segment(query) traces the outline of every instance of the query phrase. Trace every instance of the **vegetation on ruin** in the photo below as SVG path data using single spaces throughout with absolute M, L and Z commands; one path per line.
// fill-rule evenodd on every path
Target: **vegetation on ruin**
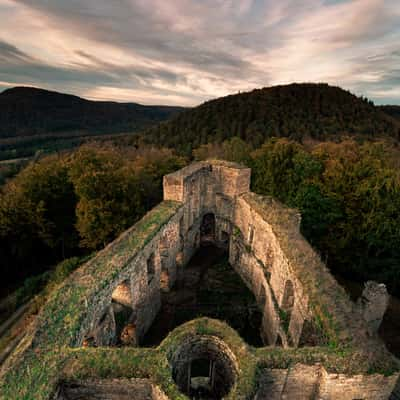
M 45 340 L 51 341 L 35 343 L 22 357 L 22 361 L 4 376 L 0 388 L 0 398 L 11 400 L 43 400 L 49 397 L 63 380 L 71 381 L 98 378 L 116 379 L 121 378 L 149 378 L 156 384 L 173 400 L 183 400 L 188 398 L 181 393 L 172 378 L 172 366 L 170 362 L 172 356 L 186 340 L 197 336 L 212 336 L 221 339 L 231 350 L 235 356 L 240 373 L 237 382 L 227 399 L 246 399 L 254 397 L 257 390 L 258 377 L 264 369 L 284 369 L 299 363 L 309 365 L 322 364 L 328 372 L 352 374 L 363 373 L 380 373 L 391 374 L 397 367 L 390 363 L 377 364 L 372 369 L 370 361 L 361 354 L 352 352 L 347 349 L 332 349 L 325 347 L 286 349 L 275 347 L 253 348 L 246 345 L 236 331 L 223 322 L 207 318 L 200 318 L 184 324 L 172 331 L 158 348 L 68 348 L 61 345 L 63 337 L 47 336 Z M 51 323 L 58 324 L 58 319 Z
M 30 277 L 25 280 L 22 286 L 2 301 L 0 307 L 0 321 L 4 321 L 8 318 L 22 306 L 26 304 L 27 307 L 23 314 L 22 318 L 5 333 L 0 341 L 0 353 L 15 339 L 21 335 L 27 328 L 27 326 L 38 313 L 54 290 L 57 290 L 58 286 L 75 270 L 81 265 L 88 260 L 91 256 L 75 257 L 62 261 L 54 268 L 36 276 Z
M 84 317 L 86 308 L 82 302 L 83 298 L 90 298 L 91 294 L 98 293 L 112 282 L 116 274 L 120 273 L 122 269 L 127 267 L 125 261 L 131 259 L 152 239 L 177 211 L 180 205 L 174 202 L 167 201 L 161 203 L 144 216 L 137 224 L 123 234 L 104 251 L 100 252 L 80 269 L 57 290 L 53 292 L 48 303 L 40 316 L 39 329 L 43 331 L 43 335 L 51 340 L 56 339 L 59 344 L 71 343 L 76 339 L 76 335 L 81 326 L 80 322 L 75 319 Z M 96 280 L 91 278 L 96 275 Z M 58 342 L 62 338 L 63 342 Z
M 15 399 L 46 399 L 54 390 L 59 378 L 59 374 L 68 359 L 68 346 L 74 344 L 87 312 L 87 299 L 104 290 L 121 270 L 127 266 L 126 260 L 131 259 L 153 238 L 179 209 L 180 204 L 170 201 L 166 201 L 155 207 L 130 229 L 119 237 L 106 251 L 100 252 L 82 267 L 72 274 L 71 278 L 54 288 L 51 293 L 46 304 L 39 315 L 36 328 L 29 339 L 33 340 L 11 371 L 10 369 L 2 380 L 0 388 L 0 398 Z

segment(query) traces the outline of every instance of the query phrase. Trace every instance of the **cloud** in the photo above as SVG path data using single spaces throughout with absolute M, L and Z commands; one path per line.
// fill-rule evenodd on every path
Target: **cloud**
M 7 43 L 0 40 L 0 62 L 5 63 L 3 64 L 12 63 L 21 63 L 28 62 L 30 61 L 30 57 L 28 56 L 13 45 Z
M 344 86 L 362 94 L 385 101 L 384 92 L 390 93 L 390 99 L 400 103 L 393 95 L 399 88 L 396 51 L 400 42 L 400 6 L 397 0 L 208 0 L 119 0 L 115 2 L 104 0 L 0 0 L 0 14 L 3 18 L 0 30 L 0 82 L 26 82 L 95 98 L 140 101 L 151 103 L 194 105 L 207 99 L 257 87 L 294 81 L 323 81 Z

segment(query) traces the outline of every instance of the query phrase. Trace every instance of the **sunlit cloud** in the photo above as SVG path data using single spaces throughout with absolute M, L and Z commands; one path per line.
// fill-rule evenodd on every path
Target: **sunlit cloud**
M 398 67 L 400 54 L 400 3 L 396 0 L 202 0 L 120 0 L 116 2 L 100 0 L 0 0 L 0 89 L 17 85 L 31 85 L 73 93 L 95 99 L 143 102 L 147 104 L 168 104 L 195 105 L 209 99 L 254 88 L 297 81 L 326 82 L 344 87 L 381 103 L 390 102 L 400 103 L 400 76 Z

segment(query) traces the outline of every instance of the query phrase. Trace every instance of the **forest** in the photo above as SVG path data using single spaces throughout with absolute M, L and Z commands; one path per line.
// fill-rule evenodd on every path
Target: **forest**
M 344 137 L 351 136 L 360 140 L 370 140 L 382 137 L 400 140 L 400 120 L 385 112 L 386 108 L 377 107 L 368 99 L 356 96 L 340 88 L 324 84 L 293 84 L 253 90 L 251 92 L 232 95 L 207 102 L 195 108 L 180 112 L 171 119 L 146 130 L 143 135 L 147 142 L 175 148 L 187 155 L 200 145 L 216 141 L 221 142 L 236 135 L 254 148 L 261 146 L 264 141 L 272 137 L 286 137 L 300 142 L 307 139 L 337 141 Z
M 400 153 L 397 122 L 366 99 L 358 98 L 343 90 L 322 85 L 289 85 L 285 90 L 281 87 L 261 90 L 220 99 L 181 113 L 172 119 L 144 132 L 141 137 L 129 135 L 86 143 L 81 146 L 28 160 L 16 176 L 7 175 L 0 193 L 0 256 L 2 260 L 2 274 L 8 278 L 2 281 L 1 294 L 5 295 L 31 279 L 55 269 L 57 264 L 72 257 L 84 257 L 102 248 L 139 219 L 162 199 L 162 176 L 196 160 L 218 158 L 239 162 L 252 168 L 252 190 L 260 194 L 273 196 L 291 207 L 299 209 L 302 215 L 301 231 L 334 273 L 361 282 L 371 278 L 386 283 L 391 294 L 400 295 L 400 212 Z M 303 102 L 297 97 L 303 92 Z M 272 111 L 275 117 L 267 118 Z
M 389 115 L 395 119 L 399 121 L 400 121 L 400 106 L 396 105 L 385 105 L 383 106 L 379 106 L 377 107 L 381 110 L 386 114 Z

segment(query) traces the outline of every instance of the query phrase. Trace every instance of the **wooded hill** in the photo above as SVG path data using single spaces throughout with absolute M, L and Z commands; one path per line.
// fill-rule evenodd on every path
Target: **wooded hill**
M 254 148 L 258 147 L 269 137 L 286 137 L 299 141 L 309 137 L 319 140 L 336 140 L 344 136 L 361 136 L 367 138 L 386 136 L 400 139 L 400 123 L 390 116 L 366 98 L 358 97 L 343 89 L 325 84 L 310 84 L 294 84 L 260 89 L 228 96 L 207 102 L 195 108 L 187 110 L 177 115 L 169 121 L 150 128 L 143 133 L 146 141 L 177 148 L 189 154 L 192 149 L 209 142 L 221 142 L 231 137 L 240 137 Z
M 30 87 L 18 87 L 0 92 L 0 138 L 27 136 L 73 131 L 84 131 L 96 133 L 109 133 L 140 130 L 153 124 L 170 118 L 173 114 L 183 110 L 179 107 L 157 106 L 146 106 L 134 103 L 124 103 L 89 101 L 79 97 Z

